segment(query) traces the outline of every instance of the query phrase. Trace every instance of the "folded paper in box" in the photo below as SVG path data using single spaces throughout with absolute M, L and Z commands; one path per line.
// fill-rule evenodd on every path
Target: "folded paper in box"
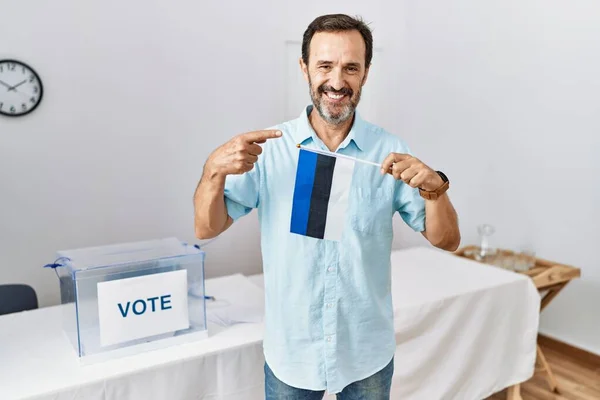
M 207 336 L 204 291 L 204 252 L 195 246 L 189 246 L 174 238 L 163 239 L 60 251 L 55 266 L 60 282 L 64 329 L 82 363 L 89 363 L 197 340 Z

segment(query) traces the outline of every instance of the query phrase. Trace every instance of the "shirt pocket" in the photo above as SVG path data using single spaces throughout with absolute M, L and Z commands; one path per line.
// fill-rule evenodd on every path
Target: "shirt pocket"
M 379 236 L 393 236 L 392 220 L 393 216 L 393 192 L 391 188 L 376 188 L 360 187 L 354 189 L 353 203 L 350 218 L 351 225 L 354 230 L 367 234 Z

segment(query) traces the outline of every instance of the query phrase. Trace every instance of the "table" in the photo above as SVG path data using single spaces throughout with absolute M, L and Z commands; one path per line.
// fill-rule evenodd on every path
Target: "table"
M 521 271 L 514 271 L 529 277 L 536 287 L 542 297 L 540 308 L 540 312 L 559 294 L 570 281 L 581 276 L 580 269 L 572 266 L 535 257 L 533 266 L 527 270 Z M 560 389 L 550 366 L 547 362 L 541 347 L 537 344 L 537 361 L 541 366 L 540 371 L 545 372 L 547 381 L 551 390 L 556 393 L 560 393 Z M 495 255 L 491 257 L 491 260 L 476 260 L 483 263 L 492 262 L 500 258 L 509 258 L 518 256 L 518 253 L 507 249 L 498 249 Z M 473 245 L 464 247 L 454 252 L 458 256 L 474 259 L 478 247 Z M 517 385 L 509 390 L 509 399 L 520 400 L 520 387 Z
M 527 277 L 489 266 L 429 247 L 420 247 L 395 251 L 392 255 L 392 284 L 397 346 L 391 398 L 412 399 L 441 399 L 480 400 L 511 385 L 528 380 L 534 372 L 540 299 L 538 291 Z M 210 325 L 208 339 L 84 367 L 78 365 L 73 351 L 61 331 L 59 306 L 0 317 L 0 399 L 106 399 L 212 399 L 251 400 L 264 398 L 264 382 L 262 346 L 263 323 L 245 323 L 224 328 Z M 207 293 L 213 283 L 227 277 L 206 280 Z M 261 286 L 262 275 L 247 278 Z

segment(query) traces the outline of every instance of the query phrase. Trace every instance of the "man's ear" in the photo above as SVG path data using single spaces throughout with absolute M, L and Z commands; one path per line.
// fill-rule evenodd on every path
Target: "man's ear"
M 304 62 L 301 56 L 299 59 L 299 64 L 305 79 L 307 83 L 309 82 L 308 67 Z
M 365 74 L 363 78 L 361 86 L 364 86 L 367 80 L 368 74 L 370 70 L 370 66 L 365 69 Z

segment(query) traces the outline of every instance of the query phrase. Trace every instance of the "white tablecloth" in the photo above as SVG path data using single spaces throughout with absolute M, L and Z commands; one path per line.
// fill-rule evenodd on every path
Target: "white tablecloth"
M 394 252 L 392 256 L 393 290 L 397 344 L 392 399 L 435 399 L 479 400 L 512 384 L 524 381 L 532 376 L 535 359 L 540 296 L 528 277 L 473 262 L 430 248 L 413 248 Z M 240 324 L 225 328 L 209 325 L 209 339 L 83 367 L 79 366 L 70 344 L 62 332 L 59 306 L 0 317 L 0 399 L 94 399 L 103 400 L 204 399 L 251 400 L 264 398 L 264 383 L 262 345 L 263 324 L 259 323 Z M 206 281 L 207 293 L 212 282 L 223 282 L 224 277 Z M 262 275 L 248 278 L 262 286 Z

